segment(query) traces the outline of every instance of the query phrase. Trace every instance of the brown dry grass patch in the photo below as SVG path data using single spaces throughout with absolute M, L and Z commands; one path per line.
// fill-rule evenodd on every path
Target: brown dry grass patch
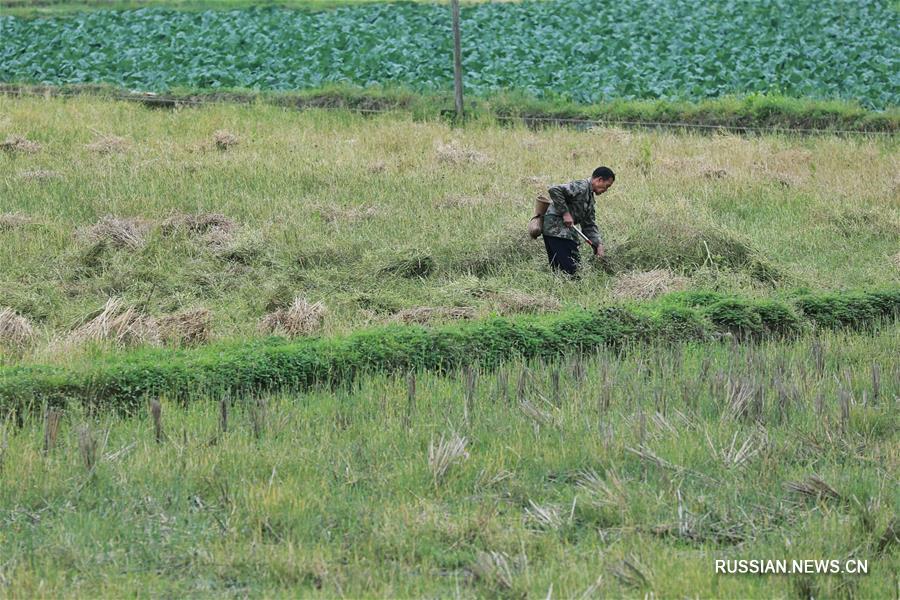
M 321 329 L 327 309 L 322 302 L 311 303 L 304 298 L 297 296 L 289 307 L 277 310 L 265 316 L 260 323 L 260 329 L 263 333 L 284 335 L 288 337 L 294 337 L 310 335 Z
M 218 150 L 225 151 L 240 143 L 239 137 L 227 130 L 218 130 L 213 133 L 213 143 Z
M 491 294 L 498 304 L 500 312 L 505 314 L 526 313 L 535 313 L 561 310 L 562 305 L 560 301 L 554 297 L 543 295 L 534 295 L 515 290 L 508 290 Z
M 26 181 L 30 181 L 41 182 L 61 178 L 61 174 L 59 172 L 48 170 L 27 170 L 19 173 L 20 178 Z
M 121 218 L 110 215 L 105 215 L 94 225 L 80 230 L 79 234 L 92 243 L 108 245 L 114 248 L 132 250 L 138 249 L 144 245 L 146 235 L 149 231 L 151 223 L 143 219 L 133 219 Z
M 402 310 L 392 315 L 389 321 L 406 324 L 426 324 L 436 320 L 455 320 L 472 319 L 477 315 L 475 307 L 416 307 L 414 308 Z
M 490 160 L 486 154 L 478 150 L 461 145 L 458 140 L 453 140 L 446 144 L 440 142 L 435 145 L 435 154 L 438 162 L 451 165 L 459 165 L 472 164 L 479 165 L 488 163 Z
M 648 271 L 627 273 L 617 277 L 613 285 L 612 294 L 616 299 L 641 300 L 647 300 L 666 293 L 686 289 L 688 281 L 686 278 L 673 274 L 669 269 L 657 269 Z
M 129 142 L 124 138 L 109 134 L 97 134 L 96 139 L 92 142 L 85 145 L 85 147 L 88 151 L 100 154 L 110 154 L 121 153 L 127 151 L 129 147 Z
M 16 229 L 32 223 L 32 219 L 19 213 L 2 213 L 0 216 L 0 231 L 4 231 Z
M 16 313 L 12 308 L 4 307 L 0 309 L 0 346 L 15 350 L 20 350 L 30 345 L 35 336 L 34 329 L 29 320 L 25 317 Z
M 39 152 L 42 148 L 41 144 L 37 142 L 31 141 L 22 136 L 16 135 L 9 135 L 4 142 L 0 143 L 0 150 L 1 150 L 11 153 L 20 153 L 31 154 Z
M 208 343 L 211 338 L 211 329 L 212 321 L 211 312 L 205 308 L 195 308 L 171 315 L 167 315 L 158 319 L 158 325 L 161 339 L 164 343 L 179 346 L 194 346 Z
M 324 221 L 330 224 L 345 223 L 354 223 L 375 218 L 382 210 L 376 206 L 368 206 L 366 207 L 360 207 L 341 209 L 321 209 L 319 212 Z
M 224 215 L 220 213 L 203 213 L 189 214 L 179 213 L 171 216 L 162 222 L 162 230 L 164 234 L 170 234 L 180 231 L 185 231 L 192 234 L 205 234 L 211 231 L 218 231 L 227 233 L 236 230 L 238 226 L 235 222 Z
M 66 341 L 70 344 L 80 344 L 92 342 L 111 342 L 119 347 L 130 347 L 147 344 L 154 345 L 159 345 L 161 341 L 159 327 L 157 321 L 151 317 L 140 312 L 134 307 L 126 305 L 121 299 L 113 297 L 109 299 L 99 313 L 77 328 L 69 335 Z

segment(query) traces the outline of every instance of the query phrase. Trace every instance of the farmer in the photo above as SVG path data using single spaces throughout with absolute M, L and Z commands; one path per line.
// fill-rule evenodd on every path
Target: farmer
M 575 275 L 579 260 L 578 247 L 582 241 L 574 226 L 581 225 L 581 231 L 590 240 L 594 255 L 600 259 L 604 258 L 605 251 L 600 234 L 595 222 L 595 205 L 594 196 L 604 193 L 611 187 L 615 179 L 615 173 L 607 167 L 602 166 L 595 169 L 590 178 L 572 181 L 566 184 L 553 186 L 548 189 L 551 202 L 543 218 L 542 233 L 550 265 L 555 270 L 561 270 L 570 275 Z

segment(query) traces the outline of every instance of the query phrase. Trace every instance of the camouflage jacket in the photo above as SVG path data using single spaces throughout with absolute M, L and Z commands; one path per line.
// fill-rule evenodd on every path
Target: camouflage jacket
M 556 237 L 573 240 L 579 243 L 583 242 L 577 233 L 565 226 L 562 216 L 567 211 L 571 214 L 576 224 L 581 225 L 582 232 L 595 244 L 602 243 L 602 239 L 595 222 L 595 207 L 594 194 L 591 188 L 590 179 L 584 179 L 550 187 L 548 191 L 552 203 L 544 217 L 542 232 L 544 236 Z

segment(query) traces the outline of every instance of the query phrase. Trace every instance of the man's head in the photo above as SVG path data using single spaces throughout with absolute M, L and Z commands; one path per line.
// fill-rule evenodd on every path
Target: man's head
M 594 194 L 603 194 L 614 183 L 615 175 L 613 171 L 607 167 L 602 166 L 595 169 L 592 174 L 591 181 L 591 187 Z

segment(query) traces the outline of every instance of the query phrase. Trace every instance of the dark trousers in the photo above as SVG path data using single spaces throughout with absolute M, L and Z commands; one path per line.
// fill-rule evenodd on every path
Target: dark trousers
M 579 260 L 578 243 L 572 240 L 563 238 L 548 236 L 543 236 L 550 266 L 555 270 L 561 270 L 570 275 L 575 275 Z

